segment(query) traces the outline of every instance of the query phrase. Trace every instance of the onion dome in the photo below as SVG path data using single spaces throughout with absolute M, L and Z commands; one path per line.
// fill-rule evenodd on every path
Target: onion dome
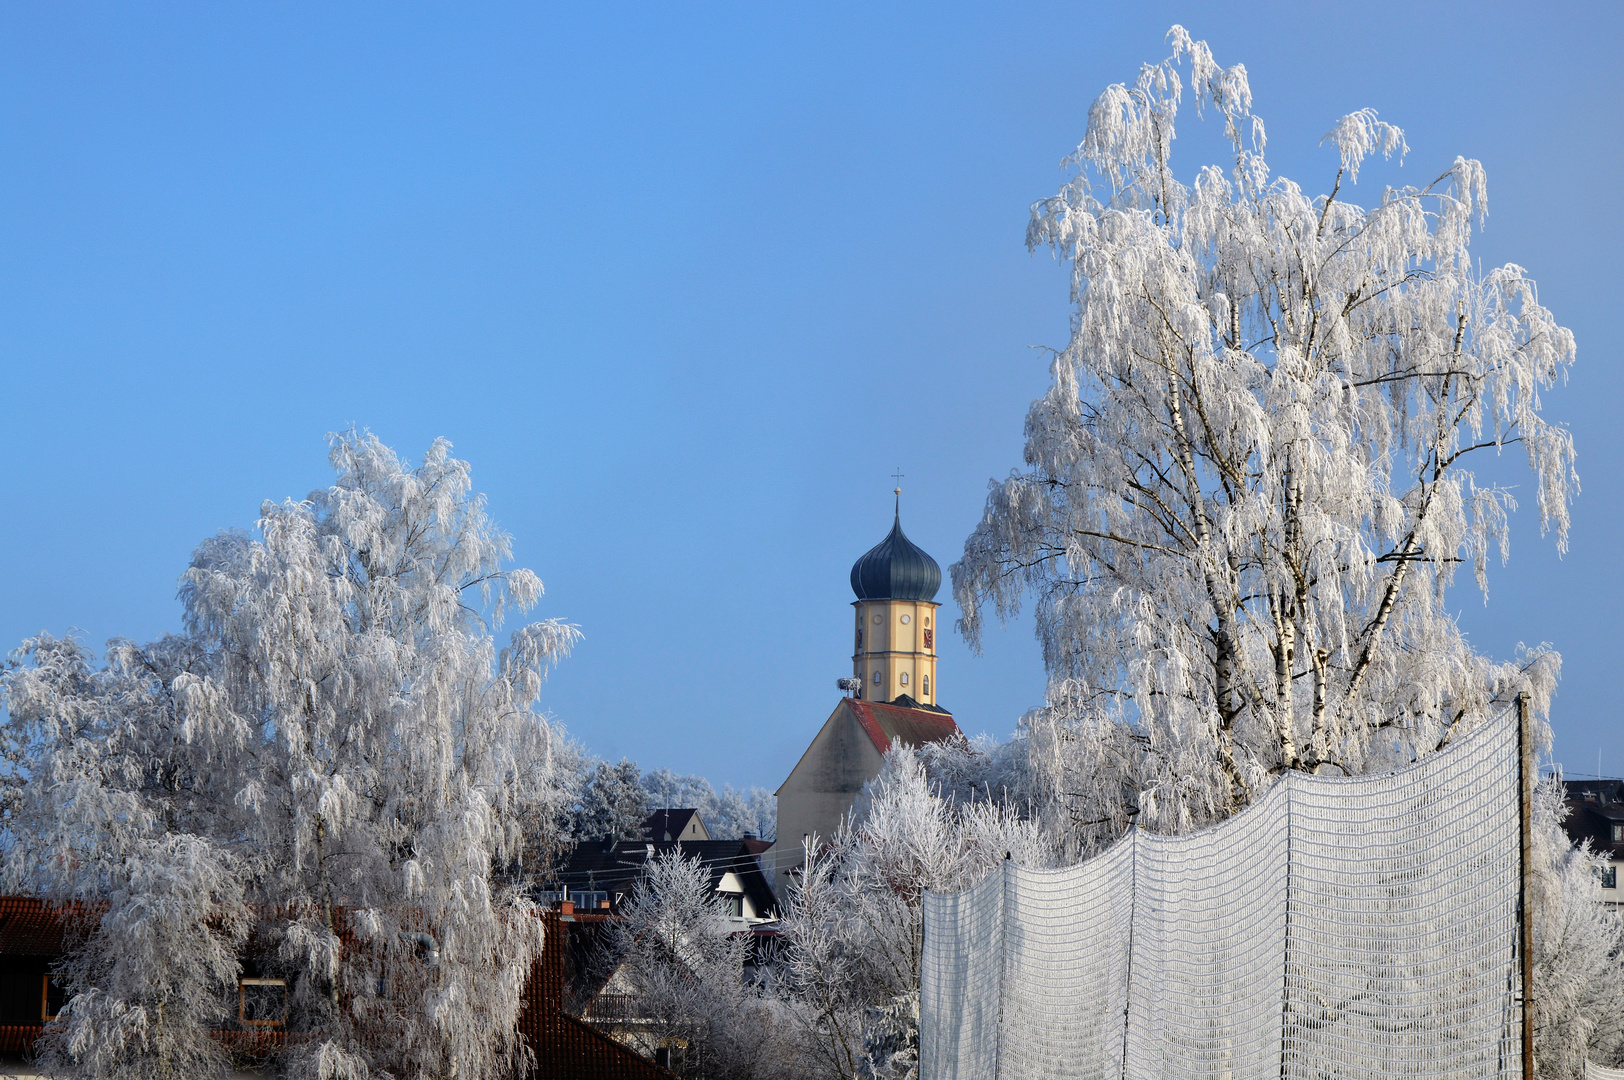
M 883 541 L 865 554 L 853 565 L 850 577 L 851 587 L 859 600 L 898 600 L 931 601 L 941 585 L 941 570 L 935 560 L 909 540 L 901 530 L 899 511 L 891 531 Z

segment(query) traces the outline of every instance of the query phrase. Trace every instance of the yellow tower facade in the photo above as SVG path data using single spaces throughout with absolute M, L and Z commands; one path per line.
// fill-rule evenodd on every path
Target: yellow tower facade
M 936 614 L 940 605 L 931 600 L 855 600 L 856 624 L 852 675 L 863 684 L 859 697 L 886 702 L 906 694 L 922 704 L 934 705 L 937 691 L 936 666 Z
M 941 571 L 935 560 L 911 542 L 901 530 L 899 505 L 890 535 L 854 563 L 851 573 L 855 613 L 853 675 L 862 688 L 855 693 L 868 700 L 890 702 L 904 695 L 923 705 L 936 706 L 939 695 L 936 665 L 939 604 L 933 599 L 941 584 Z

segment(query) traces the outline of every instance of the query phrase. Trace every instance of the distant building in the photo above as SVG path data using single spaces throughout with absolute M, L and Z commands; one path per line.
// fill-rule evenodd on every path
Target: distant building
M 652 812 L 643 824 L 642 831 L 645 838 L 659 842 L 703 840 L 710 840 L 709 834 L 696 808 L 679 809 L 659 809 Z
M 1614 905 L 1624 904 L 1624 891 L 1619 888 L 1620 869 L 1624 867 L 1624 780 L 1566 781 L 1568 817 L 1563 826 L 1575 844 L 1589 839 L 1592 850 L 1608 860 L 1600 876 L 1600 895 L 1603 900 Z
M 780 895 L 803 863 L 805 846 L 813 837 L 827 838 L 836 831 L 866 783 L 879 774 L 885 752 L 895 740 L 912 747 L 953 737 L 959 731 L 950 713 L 937 705 L 936 637 L 938 605 L 933 599 L 941 584 L 940 565 L 902 533 L 899 507 L 890 534 L 854 564 L 850 577 L 855 615 L 853 664 L 852 697 L 841 700 L 777 792 L 777 839 L 766 855 L 774 889 Z
M 539 896 L 546 903 L 569 901 L 577 912 L 616 912 L 635 889 L 650 860 L 673 849 L 700 862 L 709 873 L 713 891 L 727 903 L 728 917 L 738 922 L 741 930 L 773 918 L 778 902 L 758 859 L 765 845 L 754 838 L 712 840 L 696 809 L 655 810 L 644 823 L 647 840 L 580 843 L 570 852 L 554 876 L 554 886 Z

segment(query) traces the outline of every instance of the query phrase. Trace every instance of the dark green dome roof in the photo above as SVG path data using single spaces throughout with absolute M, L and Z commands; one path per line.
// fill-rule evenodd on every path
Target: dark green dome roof
M 879 600 L 883 599 L 931 601 L 941 585 L 941 570 L 936 561 L 909 540 L 901 530 L 899 512 L 890 533 L 882 542 L 865 554 L 853 565 L 850 577 L 851 587 L 859 600 Z

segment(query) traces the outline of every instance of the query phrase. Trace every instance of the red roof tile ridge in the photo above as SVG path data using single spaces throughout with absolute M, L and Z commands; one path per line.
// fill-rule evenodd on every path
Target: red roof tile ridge
M 874 717 L 869 707 L 871 703 L 863 702 L 857 699 L 852 699 L 850 703 L 854 714 L 876 748 L 883 754 L 889 750 L 890 742 L 879 723 Z
M 880 717 L 890 713 L 890 719 L 904 719 L 929 729 L 931 738 L 947 738 L 959 730 L 951 714 L 929 710 L 914 709 L 885 702 L 877 702 L 859 698 L 848 698 L 844 700 L 877 749 L 883 754 L 891 748 L 891 739 L 880 722 Z M 884 713 L 875 712 L 884 709 Z

